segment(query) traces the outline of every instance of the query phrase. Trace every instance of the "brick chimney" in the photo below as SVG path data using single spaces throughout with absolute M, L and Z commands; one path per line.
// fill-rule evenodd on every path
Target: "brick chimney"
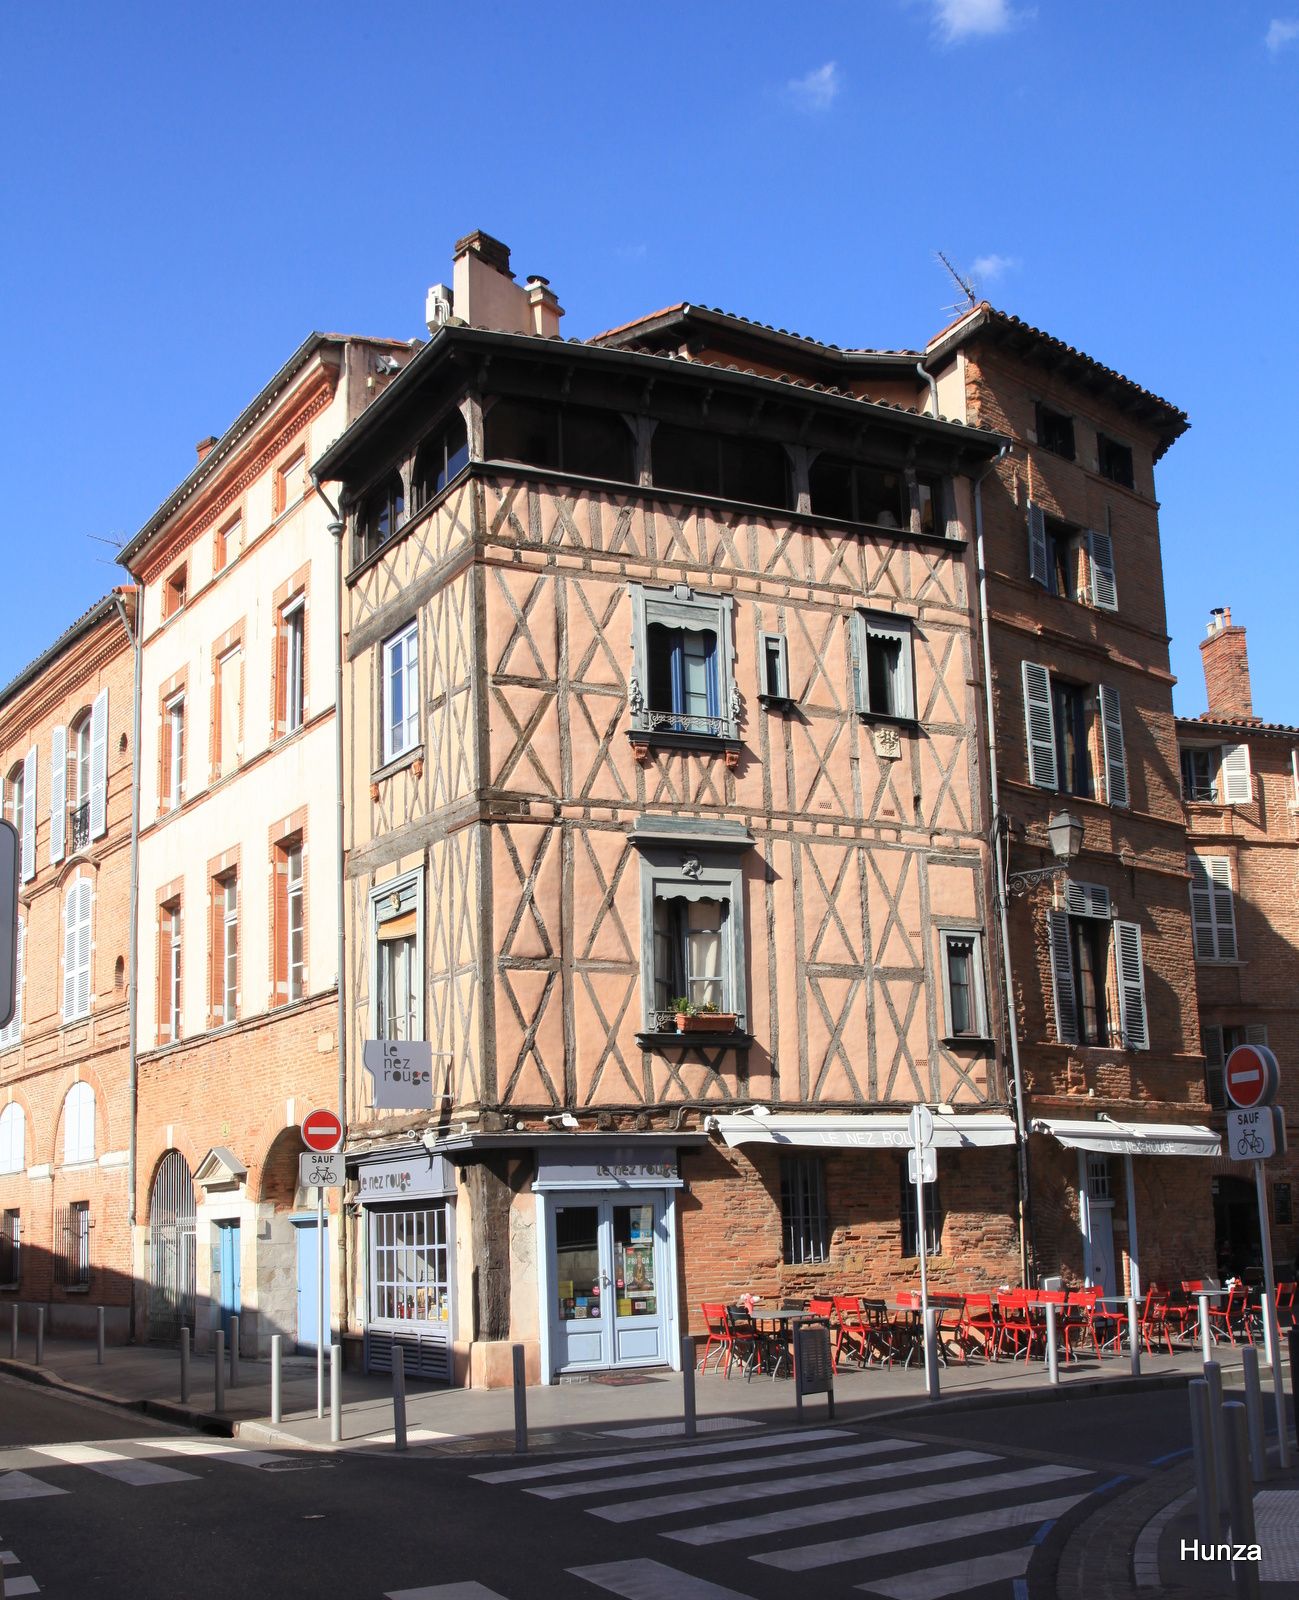
M 557 335 L 563 312 L 544 278 L 530 277 L 526 287 L 518 285 L 510 268 L 510 251 L 504 243 L 478 229 L 456 242 L 453 257 L 452 311 L 456 319 L 473 326 L 521 334 Z
M 1245 628 L 1232 624 L 1230 608 L 1215 608 L 1211 613 L 1206 636 L 1200 643 L 1209 711 L 1211 715 L 1227 720 L 1253 717 L 1252 695 L 1247 653 Z
M 202 462 L 218 442 L 216 436 L 209 436 L 197 442 L 196 451 L 198 461 Z

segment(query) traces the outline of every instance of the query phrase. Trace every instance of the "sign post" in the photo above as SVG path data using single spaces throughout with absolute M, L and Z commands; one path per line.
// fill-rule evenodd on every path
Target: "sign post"
M 928 1324 L 927 1261 L 927 1238 L 924 1187 L 930 1173 L 936 1174 L 936 1159 L 932 1150 L 934 1131 L 933 1112 L 925 1105 L 915 1105 L 909 1115 L 908 1128 L 912 1146 L 909 1158 L 910 1175 L 914 1184 L 917 1222 L 917 1241 L 920 1277 L 921 1307 L 921 1326 L 927 1336 Z M 930 1341 L 926 1335 L 924 1342 L 927 1388 L 932 1398 L 936 1391 L 937 1380 L 936 1359 L 930 1349 Z
M 1280 1364 L 1279 1330 L 1276 1315 L 1276 1294 L 1264 1161 L 1286 1147 L 1283 1114 L 1273 1105 L 1279 1088 L 1279 1066 L 1274 1053 L 1264 1045 L 1243 1044 L 1232 1049 L 1223 1068 L 1226 1092 L 1236 1108 L 1227 1112 L 1228 1153 L 1233 1159 L 1253 1161 L 1264 1277 L 1262 1312 L 1266 1359 L 1271 1369 L 1278 1431 L 1278 1459 L 1283 1470 L 1289 1465 L 1288 1423 Z
M 319 1109 L 308 1113 L 301 1126 L 301 1135 L 309 1150 L 300 1157 L 300 1182 L 316 1188 L 317 1256 L 317 1416 L 320 1420 L 324 1414 L 325 1277 L 326 1265 L 324 1225 L 324 1188 L 343 1185 L 343 1164 L 341 1158 L 330 1159 L 342 1144 L 344 1129 L 340 1118 L 331 1110 Z

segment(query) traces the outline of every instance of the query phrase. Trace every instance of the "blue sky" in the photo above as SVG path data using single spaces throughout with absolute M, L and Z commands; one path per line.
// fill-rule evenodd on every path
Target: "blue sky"
M 842 344 L 915 345 L 944 323 L 956 292 L 933 258 L 943 248 L 995 303 L 1077 345 L 1188 410 L 1193 425 L 1158 474 L 1178 711 L 1204 706 L 1197 645 L 1211 606 L 1227 604 L 1248 629 L 1257 714 L 1299 723 L 1299 694 L 1290 671 L 1299 515 L 1291 441 L 1299 251 L 1299 0 L 1017 4 L 1015 0 L 876 0 L 692 5 L 348 3 L 52 4 L 10 9 L 0 73 L 1 322 L 10 375 L 0 468 L 10 491 L 1 517 L 11 586 L 0 649 L 4 682 L 119 576 L 105 539 L 130 537 L 190 467 L 198 438 L 222 431 L 312 327 L 403 337 L 421 334 L 425 287 L 448 276 L 453 239 L 480 226 L 511 244 L 516 270 L 549 275 L 567 310 L 566 332 L 584 335 L 681 298 L 712 304 Z

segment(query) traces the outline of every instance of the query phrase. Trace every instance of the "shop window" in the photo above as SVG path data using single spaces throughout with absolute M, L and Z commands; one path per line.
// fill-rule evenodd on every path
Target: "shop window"
M 1268 1030 L 1265 1025 L 1249 1024 L 1207 1025 L 1201 1029 L 1206 1060 L 1206 1091 L 1210 1106 L 1223 1109 L 1229 1105 L 1224 1079 L 1225 1063 L 1232 1050 L 1241 1044 L 1268 1045 Z
M 629 695 L 633 737 L 662 734 L 708 739 L 736 739 L 738 732 L 738 698 L 733 679 L 732 599 L 698 594 L 683 585 L 671 590 L 652 590 L 633 585 L 633 665 Z
M 17 1209 L 6 1209 L 3 1214 L 3 1223 L 0 1232 L 0 1286 L 15 1288 L 19 1286 L 21 1279 L 21 1212 Z
M 583 407 L 548 405 L 502 396 L 487 410 L 484 421 L 485 456 L 494 461 L 510 461 L 581 476 L 623 482 L 635 481 L 635 455 L 633 434 L 621 414 Z
M 901 468 L 883 467 L 820 453 L 811 463 L 808 481 L 812 514 L 892 529 L 909 529 L 911 525 L 909 492 L 905 475 Z M 931 523 L 934 519 L 934 480 L 927 480 Z
M 720 434 L 661 421 L 656 425 L 651 442 L 651 469 L 654 488 L 717 497 L 778 508 L 789 508 L 792 504 L 792 483 L 788 456 L 782 445 L 771 441 Z
M 412 621 L 381 645 L 382 697 L 381 723 L 382 735 L 381 762 L 386 764 L 413 749 L 418 744 L 420 730 L 417 622 Z
M 445 1202 L 406 1210 L 368 1209 L 370 1249 L 369 1320 L 388 1323 L 450 1322 L 450 1295 L 448 1265 L 448 1209 Z
M 459 410 L 453 410 L 440 426 L 420 444 L 416 454 L 413 476 L 413 495 L 414 509 L 419 510 L 442 493 L 454 478 L 469 464 L 469 450 L 465 420 Z
M 372 931 L 372 1038 L 388 1040 L 415 1040 L 423 1038 L 423 1004 L 422 877 L 414 875 L 375 888 L 370 895 Z
M 904 1258 L 917 1258 L 919 1235 L 916 1186 L 910 1179 L 906 1162 L 901 1165 L 900 1215 L 901 1253 Z M 938 1181 L 921 1185 L 925 1223 L 925 1256 L 937 1256 L 941 1254 L 941 1244 L 944 1222 Z
M 1083 686 L 1058 677 L 1037 663 L 1023 662 L 1022 669 L 1030 781 L 1039 787 L 1086 798 L 1099 798 L 1093 776 L 1093 754 L 1099 754 L 1104 778 L 1104 796 L 1112 806 L 1128 806 L 1129 800 L 1124 732 L 1119 692 L 1105 685 Z
M 380 549 L 396 534 L 404 519 L 405 505 L 404 491 L 400 474 L 393 471 L 363 499 L 357 518 L 358 542 L 357 559 L 363 560 Z
M 178 896 L 160 905 L 159 912 L 158 954 L 158 1024 L 160 1045 L 179 1042 L 182 1036 L 182 979 L 183 975 L 182 952 L 183 917 L 181 900 Z
M 1123 444 L 1102 433 L 1097 433 L 1098 469 L 1100 475 L 1117 484 L 1130 490 L 1134 488 L 1133 453 L 1131 447 Z
M 93 891 L 90 878 L 78 877 L 69 885 L 64 903 L 64 937 L 62 1019 L 65 1023 L 83 1018 L 89 1014 L 91 1001 L 91 927 Z
M 1223 856 L 1204 856 L 1193 854 L 1188 857 L 1194 953 L 1197 961 L 1237 961 L 1238 955 L 1230 858 Z
M 11 1101 L 0 1114 L 0 1175 L 10 1175 L 23 1172 L 25 1168 L 25 1113 L 22 1105 Z
M 916 718 L 915 699 L 912 625 L 909 619 L 890 614 L 855 611 L 851 618 L 854 695 L 857 712 L 868 717 L 884 717 L 910 721 Z
M 791 1265 L 825 1262 L 829 1256 L 830 1232 L 823 1162 L 818 1157 L 783 1157 L 780 1164 L 781 1206 L 784 1263 Z
M 90 1163 L 95 1159 L 96 1133 L 96 1104 L 93 1088 L 86 1081 L 79 1081 L 70 1088 L 65 1098 L 63 1108 L 63 1161 L 65 1165 Z
M 164 620 L 175 614 L 185 606 L 187 598 L 187 566 L 183 563 L 166 578 L 163 591 L 163 614 Z
M 988 1032 L 984 995 L 982 950 L 982 936 L 978 931 L 940 930 L 942 952 L 945 1007 L 949 1038 L 987 1038 Z
M 1036 430 L 1038 445 L 1069 461 L 1075 460 L 1075 439 L 1073 418 L 1038 402 L 1036 409 Z

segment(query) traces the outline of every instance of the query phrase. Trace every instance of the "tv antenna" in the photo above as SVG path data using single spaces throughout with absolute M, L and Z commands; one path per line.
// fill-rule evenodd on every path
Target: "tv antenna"
M 939 250 L 935 253 L 943 266 L 964 294 L 966 300 L 944 308 L 950 311 L 964 311 L 972 307 L 977 303 L 978 297 L 972 280 L 958 271 L 943 251 Z

